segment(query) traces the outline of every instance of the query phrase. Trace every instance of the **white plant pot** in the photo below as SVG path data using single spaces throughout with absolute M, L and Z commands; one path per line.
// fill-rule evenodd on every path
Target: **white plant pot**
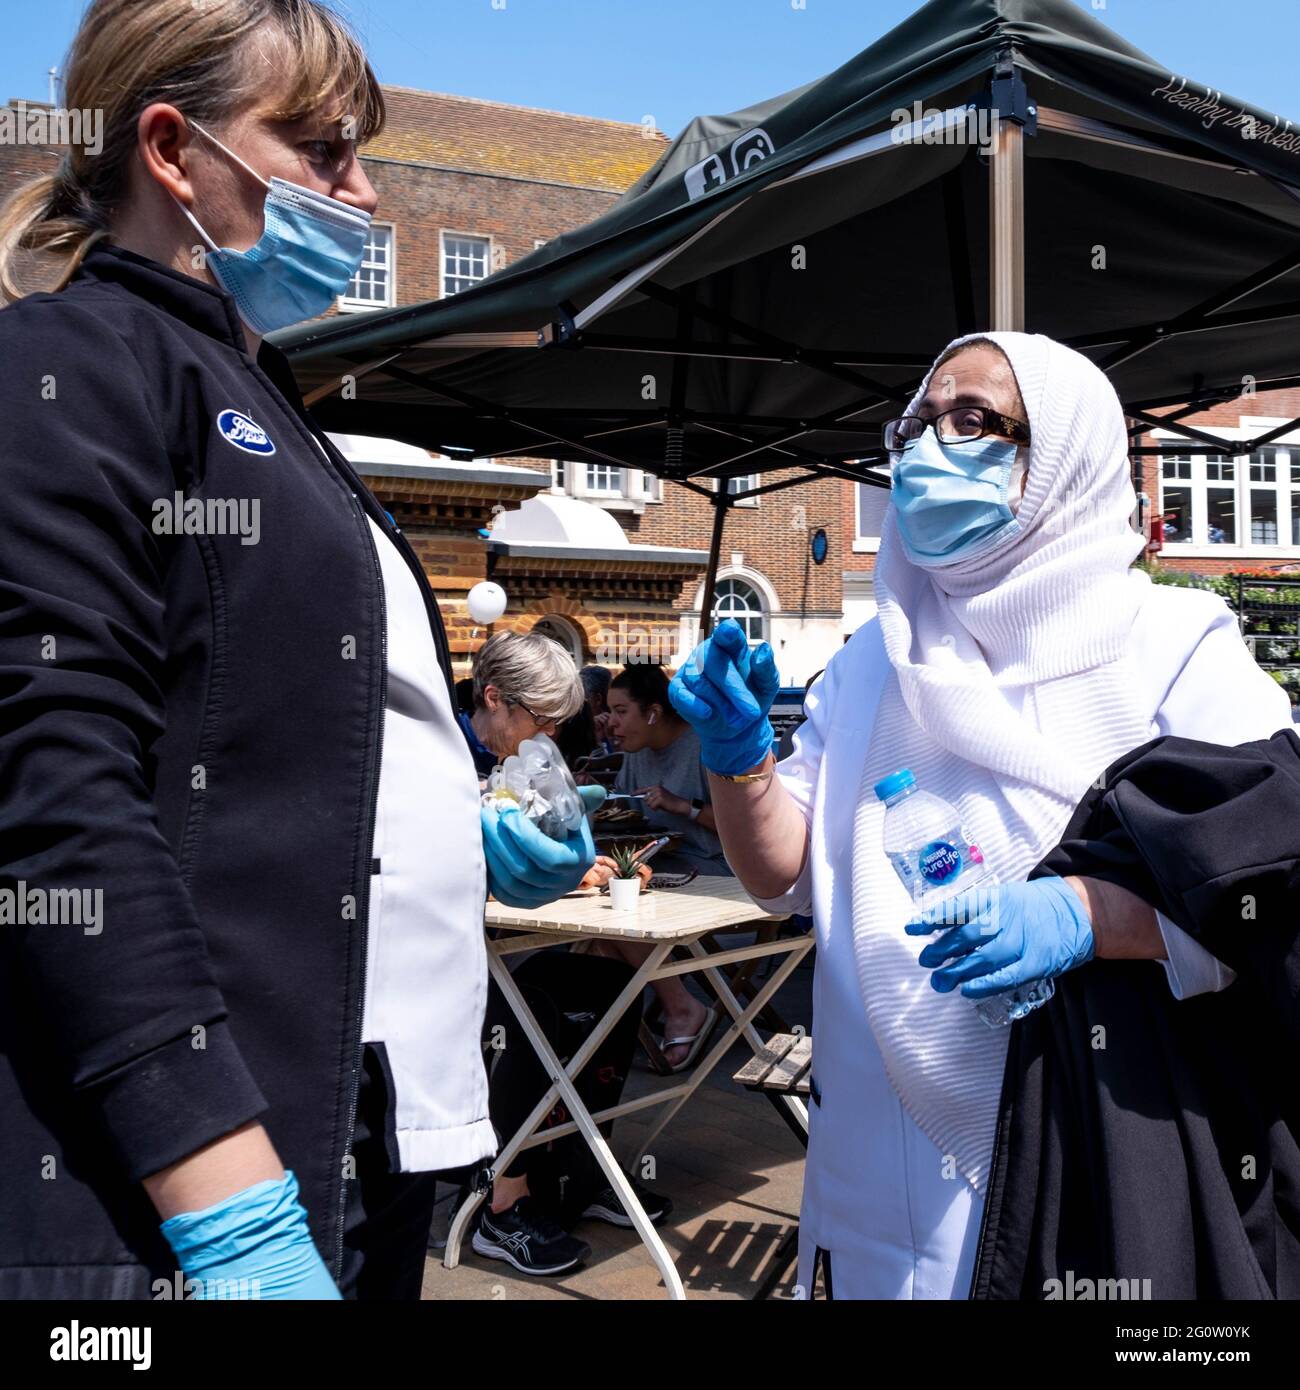
M 624 879 L 615 877 L 609 880 L 608 887 L 613 910 L 619 912 L 634 911 L 638 909 L 641 892 L 641 878 Z

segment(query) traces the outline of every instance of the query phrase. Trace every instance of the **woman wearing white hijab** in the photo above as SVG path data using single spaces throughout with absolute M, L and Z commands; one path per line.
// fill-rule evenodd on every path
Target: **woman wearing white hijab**
M 1235 744 L 1291 725 L 1287 697 L 1250 659 L 1224 603 L 1204 592 L 1157 587 L 1131 565 L 1143 544 L 1129 524 L 1135 506 L 1121 406 L 1105 375 L 1083 356 L 1042 336 L 995 332 L 956 340 L 940 357 L 906 412 L 911 421 L 889 432 L 895 474 L 875 575 L 878 616 L 855 633 L 810 691 L 793 755 L 775 768 L 766 714 L 776 687 L 770 650 L 750 651 L 728 623 L 699 647 L 674 681 L 671 698 L 699 732 L 725 852 L 740 880 L 768 910 L 813 913 L 817 935 L 811 1127 L 800 1235 L 799 1286 L 810 1297 L 819 1264 L 836 1298 L 965 1298 L 975 1260 L 1010 1029 L 986 1026 L 965 995 L 917 964 L 920 940 L 903 932 L 914 906 L 882 850 L 883 809 L 873 785 L 899 768 L 911 768 L 918 786 L 952 802 L 998 883 L 1018 883 L 1056 842 L 1083 793 L 1110 761 L 1160 733 Z M 1232 974 L 1166 918 L 1156 939 L 1092 938 L 1077 902 L 1063 916 L 1070 931 L 1032 944 L 1054 974 L 1103 955 L 1163 959 L 1175 998 L 1225 986 Z

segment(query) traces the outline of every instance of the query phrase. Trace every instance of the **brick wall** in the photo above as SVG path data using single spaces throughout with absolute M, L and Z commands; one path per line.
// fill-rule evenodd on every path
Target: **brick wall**
M 843 556 L 838 480 L 822 479 L 760 497 L 757 506 L 735 504 L 728 509 L 721 550 L 721 567 L 731 567 L 733 552 L 743 555 L 743 567 L 760 571 L 776 591 L 782 613 L 838 613 L 840 608 L 839 572 Z M 706 550 L 710 547 L 714 509 L 710 501 L 674 484 L 664 482 L 664 504 L 648 503 L 642 515 L 615 513 L 633 542 Z M 809 548 L 810 535 L 819 527 L 827 529 L 830 546 L 824 565 L 812 564 Z M 778 470 L 761 476 L 761 485 L 805 474 L 803 470 Z M 677 607 L 693 608 L 698 584 L 687 585 Z
M 491 237 L 495 268 L 513 263 L 534 250 L 536 239 L 547 240 L 596 218 L 615 201 L 612 194 L 499 176 L 471 174 L 363 157 L 362 162 L 379 198 L 374 220 L 394 224 L 397 303 L 404 305 L 441 297 L 441 236 L 444 231 Z
M 41 146 L 0 144 L 0 196 L 6 196 L 24 181 L 40 174 L 54 173 L 58 165 L 61 154 L 56 150 Z

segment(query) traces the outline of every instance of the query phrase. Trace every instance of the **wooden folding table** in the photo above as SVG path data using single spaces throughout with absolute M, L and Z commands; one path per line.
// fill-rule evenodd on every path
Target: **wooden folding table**
M 488 968 L 553 1082 L 518 1131 L 503 1144 L 492 1169 L 503 1172 L 521 1151 L 580 1131 L 619 1198 L 660 1272 L 670 1299 L 684 1299 L 685 1292 L 670 1254 L 646 1214 L 598 1126 L 617 1117 L 656 1106 L 665 1107 L 629 1166 L 634 1168 L 644 1152 L 741 1036 L 759 1056 L 765 1044 L 751 1022 L 802 960 L 814 941 L 811 933 L 709 950 L 703 942 L 724 929 L 772 919 L 747 896 L 735 878 L 700 877 L 678 889 L 660 889 L 643 894 L 638 910 L 617 913 L 608 897 L 591 892 L 572 894 L 537 909 L 515 909 L 491 900 L 487 905 L 488 949 Z M 731 1024 L 690 1069 L 650 1094 L 590 1114 L 572 1084 L 616 1022 L 654 979 L 701 972 L 731 1018 Z M 566 1067 L 560 1061 L 528 1007 L 504 960 L 509 955 L 544 947 L 599 939 L 636 941 L 652 949 Z M 784 957 L 746 1004 L 741 1003 L 730 988 L 722 968 L 765 956 Z M 473 1192 L 455 1215 L 448 1237 L 443 1262 L 448 1269 L 457 1266 L 462 1239 L 485 1194 Z M 793 1094 L 781 1100 L 806 1135 L 808 1113 L 801 1099 Z M 537 1132 L 561 1097 L 572 1120 Z M 690 952 L 690 959 L 669 962 L 668 956 L 678 945 Z

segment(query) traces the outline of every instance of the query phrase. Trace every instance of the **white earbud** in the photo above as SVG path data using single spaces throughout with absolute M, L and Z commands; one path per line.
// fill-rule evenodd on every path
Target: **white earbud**
M 647 722 L 650 724 L 654 724 L 657 719 L 657 713 L 651 713 L 648 718 Z

